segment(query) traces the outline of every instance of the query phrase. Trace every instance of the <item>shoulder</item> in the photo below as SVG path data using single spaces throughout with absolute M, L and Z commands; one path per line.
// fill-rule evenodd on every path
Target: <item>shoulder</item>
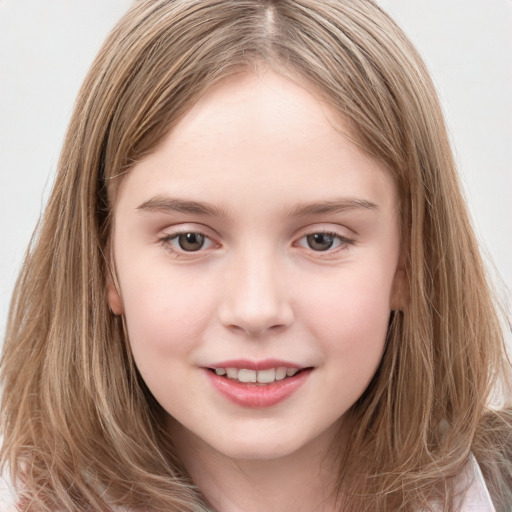
M 17 512 L 20 510 L 15 506 L 16 500 L 16 492 L 10 480 L 6 474 L 2 474 L 0 477 L 0 512 Z
M 0 512 L 22 512 L 22 510 L 17 503 L 19 503 L 18 494 L 6 471 L 2 474 L 0 474 Z M 113 512 L 130 512 L 130 510 L 118 508 L 114 506 L 110 509 Z
M 496 512 L 480 468 L 473 454 L 471 454 L 469 459 L 458 476 L 456 478 L 454 482 L 455 504 L 454 510 L 461 512 Z M 444 507 L 437 502 L 431 504 L 431 509 L 435 512 L 443 512 Z
M 495 508 L 493 504 L 483 476 L 480 468 L 474 456 L 471 453 L 470 457 L 463 470 L 457 479 L 456 486 L 456 491 L 460 492 L 461 500 L 461 512 L 495 512 Z

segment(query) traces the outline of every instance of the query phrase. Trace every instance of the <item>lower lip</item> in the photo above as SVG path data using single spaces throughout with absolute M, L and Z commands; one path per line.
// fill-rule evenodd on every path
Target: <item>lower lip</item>
M 279 403 L 285 400 L 289 397 L 304 383 L 311 373 L 312 369 L 306 369 L 293 376 L 268 384 L 246 383 L 242 383 L 236 380 L 220 376 L 209 370 L 205 370 L 210 381 L 217 391 L 218 391 L 232 402 L 238 405 L 249 408 L 261 408 L 270 407 Z

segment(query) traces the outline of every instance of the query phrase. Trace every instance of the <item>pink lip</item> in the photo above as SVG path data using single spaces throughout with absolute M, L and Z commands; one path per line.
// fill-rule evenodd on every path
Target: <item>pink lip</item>
M 312 372 L 312 368 L 308 368 L 301 371 L 293 377 L 288 377 L 282 380 L 268 384 L 248 383 L 241 383 L 236 380 L 217 375 L 215 372 L 205 368 L 204 370 L 208 378 L 215 389 L 232 402 L 238 405 L 249 408 L 261 408 L 270 407 L 284 401 L 300 388 Z M 216 366 L 219 367 L 235 367 L 249 369 L 254 369 L 246 366 Z M 288 366 L 282 363 L 278 366 Z M 288 367 L 297 367 L 290 364 Z M 269 367 L 277 367 L 273 365 Z
M 233 360 L 224 361 L 205 366 L 212 369 L 219 368 L 232 368 L 254 370 L 255 371 L 281 367 L 302 369 L 303 366 L 292 362 L 274 359 L 267 359 L 259 361 L 253 361 L 241 359 Z

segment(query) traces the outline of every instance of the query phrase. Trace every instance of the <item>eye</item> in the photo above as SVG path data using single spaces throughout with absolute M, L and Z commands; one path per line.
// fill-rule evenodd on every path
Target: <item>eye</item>
M 323 252 L 342 247 L 352 243 L 352 240 L 335 233 L 325 232 L 317 232 L 306 235 L 299 239 L 298 245 L 312 250 L 316 252 Z
M 175 236 L 176 240 L 180 248 L 185 251 L 197 251 L 204 247 L 205 241 L 205 236 L 199 233 L 185 233 Z
M 316 251 L 325 251 L 331 248 L 335 242 L 335 238 L 333 234 L 327 233 L 316 233 L 305 236 L 308 247 Z
M 210 248 L 213 244 L 212 240 L 202 233 L 189 231 L 191 232 L 184 232 L 165 236 L 162 240 L 173 252 L 184 253 L 197 252 L 201 250 Z

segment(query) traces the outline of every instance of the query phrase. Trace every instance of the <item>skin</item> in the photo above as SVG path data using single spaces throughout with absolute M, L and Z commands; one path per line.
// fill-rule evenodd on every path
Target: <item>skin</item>
M 227 79 L 209 90 L 150 155 L 141 160 L 121 183 L 114 212 L 113 251 L 118 287 L 110 281 L 107 292 L 112 311 L 125 315 L 133 355 L 139 370 L 152 393 L 169 414 L 169 427 L 187 470 L 213 506 L 224 512 L 334 510 L 329 495 L 334 478 L 332 440 L 345 429 L 344 415 L 367 387 L 379 364 L 383 352 L 390 311 L 400 308 L 401 271 L 397 188 L 387 170 L 357 146 L 346 123 L 307 87 L 267 69 Z M 289 361 L 314 369 L 292 395 L 272 407 L 249 408 L 234 404 L 212 386 L 204 368 L 220 361 L 236 359 L 259 361 L 271 358 Z M 203 233 L 206 243 L 197 251 L 186 251 L 180 245 L 179 233 Z M 311 246 L 307 234 L 333 233 L 333 246 L 324 251 Z M 209 204 L 205 212 L 182 201 Z

